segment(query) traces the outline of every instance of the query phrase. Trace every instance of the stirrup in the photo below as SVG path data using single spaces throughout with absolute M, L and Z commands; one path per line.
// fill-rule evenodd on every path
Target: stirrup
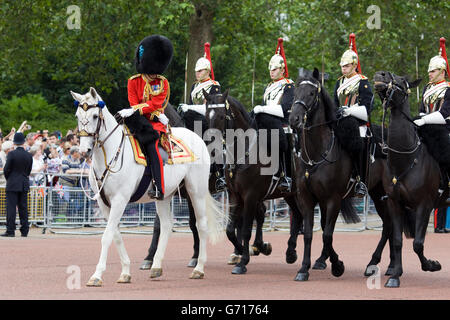
M 355 186 L 354 190 L 355 192 L 355 197 L 362 198 L 366 196 L 368 192 L 367 189 L 366 185 L 361 181 L 358 181 Z
M 164 199 L 164 194 L 158 190 L 158 189 L 153 181 L 152 181 L 150 186 L 147 192 L 148 195 L 151 199 L 162 200 Z
M 224 177 L 218 177 L 215 183 L 215 188 L 216 192 L 221 192 L 225 191 L 226 187 L 226 183 Z
M 280 192 L 290 192 L 291 190 L 291 184 L 292 180 L 291 178 L 284 175 L 281 178 L 280 176 L 280 180 L 278 185 L 277 188 Z

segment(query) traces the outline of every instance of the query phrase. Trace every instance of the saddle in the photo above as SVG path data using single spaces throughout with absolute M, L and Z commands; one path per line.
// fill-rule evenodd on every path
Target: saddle
M 160 154 L 163 160 L 164 165 L 169 164 L 170 165 L 196 161 L 198 159 L 181 138 L 174 136 L 169 129 L 169 133 L 163 133 L 159 140 L 159 145 L 158 145 Z M 133 136 L 127 126 L 125 126 L 132 146 L 134 156 L 136 163 L 147 166 L 147 160 L 145 155 L 143 151 L 137 138 Z

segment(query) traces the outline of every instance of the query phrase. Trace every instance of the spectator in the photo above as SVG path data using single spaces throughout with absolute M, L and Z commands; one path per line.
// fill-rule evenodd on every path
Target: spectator
M 434 213 L 435 213 L 434 222 L 435 220 L 435 233 L 447 233 L 450 231 L 449 230 L 445 228 L 446 224 L 447 207 L 443 207 L 441 208 L 435 209 Z
M 47 161 L 48 184 L 48 185 L 55 186 L 59 178 L 59 176 L 55 176 L 53 175 L 57 174 L 61 173 L 62 169 L 62 160 L 59 156 L 59 154 L 57 150 L 57 145 L 50 145 L 48 151 L 49 149 L 49 153 Z
M 49 134 L 48 130 L 42 130 L 42 134 L 44 139 L 48 139 L 49 138 Z
M 0 152 L 0 158 L 3 164 L 3 167 L 6 163 L 6 157 L 9 151 L 13 150 L 13 148 L 14 146 L 12 141 L 7 140 L 2 143 L 2 148 Z
M 62 156 L 60 153 L 60 156 L 63 160 L 68 158 L 67 157 L 70 155 L 70 150 L 72 146 L 69 142 L 65 142 L 63 145 L 62 150 Z
M 79 145 L 78 137 L 74 134 L 69 134 L 66 136 L 66 140 L 73 146 L 75 145 Z
M 30 178 L 30 184 L 32 185 L 36 185 L 41 186 L 45 184 L 45 178 L 44 171 L 46 170 L 47 166 L 43 160 L 42 153 L 40 146 L 38 146 L 34 145 L 30 150 L 30 154 L 32 155 L 33 159 L 32 169 L 31 173 L 33 174 Z
M 27 204 L 27 197 L 29 189 L 29 177 L 32 167 L 32 156 L 23 149 L 23 145 L 25 144 L 25 138 L 23 133 L 19 132 L 14 135 L 14 143 L 17 147 L 16 150 L 12 151 L 8 154 L 7 160 L 4 169 L 5 176 L 7 181 L 6 188 L 7 216 L 7 231 L 0 236 L 9 237 L 14 237 L 16 226 L 15 222 L 16 218 L 16 208 L 18 205 L 21 228 L 20 229 L 22 237 L 26 237 L 29 230 Z
M 76 146 L 72 146 L 69 150 L 69 154 L 67 158 L 63 158 L 62 165 L 62 169 L 63 173 L 68 174 L 79 174 L 81 166 L 79 148 Z M 63 186 L 72 187 L 77 187 L 78 177 L 74 176 L 61 176 L 60 181 Z
M 34 136 L 35 138 L 36 133 L 28 133 L 26 137 L 26 141 L 24 145 L 24 146 L 25 151 L 30 151 L 31 147 L 34 145 L 35 141 Z

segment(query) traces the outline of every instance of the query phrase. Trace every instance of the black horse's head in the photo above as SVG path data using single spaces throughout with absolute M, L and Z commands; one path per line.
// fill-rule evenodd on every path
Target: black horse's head
M 321 85 L 319 78 L 319 72 L 316 67 L 312 75 L 313 76 L 301 77 L 297 80 L 296 87 L 294 91 L 294 101 L 291 109 L 291 113 L 289 119 L 290 126 L 295 129 L 300 129 L 312 121 L 322 108 L 321 106 L 325 107 L 324 113 L 325 121 L 331 121 L 335 119 L 335 108 L 334 103 Z
M 225 127 L 227 116 L 227 100 L 229 91 L 228 89 L 222 94 L 208 94 L 203 88 L 203 94 L 205 98 L 206 102 L 206 113 L 205 115 L 209 128 L 213 128 L 218 129 L 224 133 Z
M 387 98 L 393 103 L 388 103 L 387 107 L 393 107 L 397 105 L 402 104 L 410 93 L 410 89 L 418 86 L 422 79 L 418 79 L 412 82 L 409 82 L 406 77 L 399 76 L 387 71 L 377 71 L 374 76 L 374 86 L 375 90 L 384 102 Z

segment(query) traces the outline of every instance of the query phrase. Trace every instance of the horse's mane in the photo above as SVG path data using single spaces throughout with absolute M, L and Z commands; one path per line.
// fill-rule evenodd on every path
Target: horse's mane
M 184 125 L 183 119 L 181 117 L 175 109 L 169 102 L 164 110 L 164 114 L 165 113 L 169 120 L 169 124 L 174 127 L 183 127 Z

